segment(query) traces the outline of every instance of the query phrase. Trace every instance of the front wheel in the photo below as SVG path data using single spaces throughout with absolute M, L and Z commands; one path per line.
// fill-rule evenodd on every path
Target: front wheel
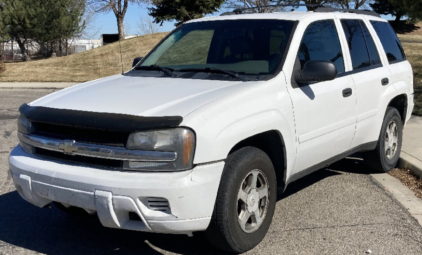
M 363 154 L 365 163 L 372 169 L 376 171 L 386 173 L 392 170 L 396 166 L 399 159 L 402 145 L 403 126 L 403 122 L 399 113 L 396 108 L 388 107 L 383 123 L 381 130 L 380 136 L 375 150 Z
M 253 147 L 247 147 L 239 150 L 229 156 L 226 162 L 217 196 L 214 210 L 210 225 L 206 232 L 207 239 L 215 246 L 226 251 L 237 253 L 241 253 L 250 250 L 260 243 L 267 233 L 272 220 L 275 208 L 277 192 L 276 186 L 277 186 L 274 168 L 270 159 L 263 151 Z

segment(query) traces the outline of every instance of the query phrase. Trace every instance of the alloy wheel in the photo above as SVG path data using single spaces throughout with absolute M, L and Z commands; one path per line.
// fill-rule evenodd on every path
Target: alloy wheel
M 240 187 L 238 194 L 237 204 L 238 218 L 238 222 L 242 230 L 247 233 L 252 233 L 259 229 L 266 215 L 268 210 L 269 200 L 269 183 L 267 178 L 263 172 L 257 169 L 255 169 L 248 173 L 244 179 Z
M 398 141 L 399 137 L 398 126 L 395 121 L 391 121 L 387 128 L 385 136 L 384 145 L 385 152 L 387 159 L 391 160 L 395 155 L 397 151 L 398 147 Z

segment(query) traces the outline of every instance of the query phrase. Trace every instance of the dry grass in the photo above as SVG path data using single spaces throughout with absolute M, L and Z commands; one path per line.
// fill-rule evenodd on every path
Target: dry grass
M 399 38 L 403 43 L 408 42 L 422 42 L 422 35 L 414 34 L 402 34 L 398 35 Z
M 413 69 L 415 76 L 415 83 L 414 87 L 415 93 L 415 108 L 413 113 L 418 116 L 422 116 L 422 54 L 421 56 L 422 50 L 422 43 L 403 43 L 403 46 L 405 50 L 406 55 L 413 68 Z
M 45 59 L 27 62 L 13 63 L 7 63 L 5 72 L 0 75 L 0 82 L 83 82 L 120 73 L 122 70 L 120 58 L 119 43 L 114 43 L 96 49 L 65 57 Z M 126 71 L 130 69 L 134 58 L 140 56 L 144 56 L 168 33 L 159 33 L 157 34 L 148 35 L 126 40 L 121 42 L 124 70 Z
M 417 197 L 422 199 L 422 179 L 418 176 L 414 174 L 411 170 L 399 169 L 394 169 L 394 170 L 390 172 L 390 174 L 398 179 L 414 193 Z
M 4 65 L 3 61 L 0 60 L 0 73 L 4 72 L 5 70 L 5 63 Z

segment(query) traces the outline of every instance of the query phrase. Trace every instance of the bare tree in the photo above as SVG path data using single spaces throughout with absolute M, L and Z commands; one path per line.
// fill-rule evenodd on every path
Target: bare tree
M 159 24 L 153 22 L 155 21 L 149 16 L 145 18 L 141 18 L 139 23 L 138 26 L 140 33 L 140 35 L 144 35 L 157 33 L 159 30 Z
M 125 38 L 124 35 L 125 34 L 124 29 L 124 19 L 130 2 L 131 3 L 138 4 L 140 5 L 144 3 L 149 3 L 149 0 L 87 0 L 87 5 L 91 8 L 96 12 L 108 13 L 112 10 L 117 20 L 118 31 L 119 37 L 122 41 Z
M 100 30 L 100 28 L 96 23 L 95 21 L 98 13 L 93 10 L 90 6 L 86 6 L 86 9 L 83 18 L 84 23 L 85 21 L 85 27 L 80 37 L 82 38 L 89 39 L 93 38 L 97 36 Z
M 371 1 L 367 0 L 333 0 L 333 4 L 336 5 L 337 5 L 344 9 L 359 9 L 362 7 L 366 7 L 369 3 Z

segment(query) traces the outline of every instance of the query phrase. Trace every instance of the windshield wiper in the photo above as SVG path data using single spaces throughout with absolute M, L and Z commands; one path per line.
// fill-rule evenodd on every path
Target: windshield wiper
M 155 64 L 154 65 L 146 66 L 139 66 L 134 69 L 137 70 L 159 70 L 163 72 L 171 77 L 177 77 L 177 76 L 173 71 L 175 70 L 173 69 L 159 66 Z
M 201 72 L 214 73 L 218 73 L 227 75 L 237 79 L 241 81 L 248 81 L 247 79 L 240 77 L 238 73 L 231 71 L 220 69 L 213 67 L 209 67 L 205 68 L 200 68 L 182 69 L 178 71 L 185 72 Z

